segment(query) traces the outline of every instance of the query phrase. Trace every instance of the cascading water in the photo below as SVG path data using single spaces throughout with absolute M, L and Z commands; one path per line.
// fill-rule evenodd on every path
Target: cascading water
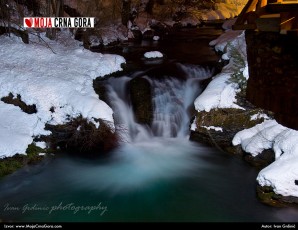
M 186 79 L 179 79 L 172 76 L 166 76 L 161 79 L 146 75 L 137 77 L 145 77 L 150 82 L 153 98 L 153 109 L 154 107 L 152 125 L 150 128 L 140 125 L 135 121 L 133 111 L 128 100 L 127 85 L 131 78 L 127 77 L 123 77 L 119 79 L 110 79 L 108 87 L 108 96 L 115 112 L 115 120 L 119 127 L 120 124 L 122 130 L 127 130 L 127 134 L 125 140 L 133 141 L 140 140 L 144 140 L 155 136 L 168 138 L 175 137 L 185 138 L 187 136 L 190 118 L 189 108 L 194 105 L 193 104 L 194 99 L 201 93 L 200 82 L 201 81 L 212 76 L 212 70 L 205 68 L 194 66 L 187 66 L 179 64 L 180 68 L 185 72 Z
M 144 77 L 150 81 L 152 91 L 154 112 L 152 126 L 138 124 L 135 120 L 126 86 L 132 78 L 124 77 L 107 80 L 107 92 L 115 114 L 115 122 L 123 137 L 123 143 L 106 158 L 94 159 L 90 160 L 72 157 L 68 155 L 58 157 L 54 160 L 37 166 L 24 169 L 0 181 L 0 215 L 2 220 L 7 221 L 69 222 L 74 221 L 89 222 L 112 221 L 244 221 L 296 221 L 298 214 L 296 209 L 277 210 L 263 205 L 256 199 L 254 180 L 258 172 L 239 159 L 223 154 L 215 149 L 187 141 L 191 108 L 195 97 L 200 93 L 200 81 L 212 75 L 210 70 L 193 66 L 180 65 L 181 69 L 186 73 L 186 79 L 179 80 L 173 76 L 165 76 L 161 79 L 146 73 L 138 77 Z M 87 207 L 94 207 L 92 211 Z

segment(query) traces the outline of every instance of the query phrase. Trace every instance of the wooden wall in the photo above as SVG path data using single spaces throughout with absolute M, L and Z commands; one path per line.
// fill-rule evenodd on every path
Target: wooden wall
M 284 35 L 277 32 L 260 32 L 247 30 L 246 32 L 247 54 L 249 66 L 249 77 L 247 91 L 247 99 L 257 106 L 271 111 L 275 113 L 275 117 L 278 122 L 288 127 L 298 130 L 298 40 L 297 33 Z

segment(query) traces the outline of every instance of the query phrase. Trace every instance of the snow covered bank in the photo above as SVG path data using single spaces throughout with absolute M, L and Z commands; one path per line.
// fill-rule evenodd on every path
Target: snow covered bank
M 255 156 L 259 154 L 266 149 L 273 149 L 275 154 L 275 162 L 263 169 L 259 174 L 257 178 L 258 183 L 262 186 L 268 186 L 272 187 L 275 193 L 285 196 L 293 196 L 298 197 L 298 131 L 287 128 L 279 124 L 274 120 L 266 120 L 264 122 L 249 129 L 244 130 L 236 134 L 233 141 L 234 146 L 240 144 L 245 151 Z
M 230 81 L 231 76 L 235 71 L 235 64 L 231 55 L 231 47 L 235 47 L 238 51 L 239 49 L 242 54 L 246 54 L 246 46 L 244 33 L 237 31 L 228 30 L 222 35 L 217 39 L 211 42 L 210 41 L 210 45 L 215 45 L 215 50 L 219 51 L 224 52 L 223 59 L 230 59 L 229 64 L 224 67 L 221 73 L 217 74 L 204 91 L 194 102 L 196 110 L 209 112 L 211 109 L 218 108 L 237 108 L 241 109 L 241 107 L 236 104 L 236 94 L 239 90 L 238 85 Z M 242 70 L 242 71 L 247 77 L 247 67 Z
M 37 114 L 27 114 L 23 112 L 17 107 L 0 102 L 1 113 L 0 126 L 0 156 L 11 156 L 17 153 L 25 153 L 28 144 L 32 143 L 34 137 L 40 135 L 47 135 L 51 133 L 44 129 L 46 123 L 54 125 L 62 124 L 81 115 L 84 118 L 98 126 L 99 124 L 95 119 L 100 119 L 113 123 L 112 110 L 108 105 L 99 99 L 93 88 L 93 79 L 121 70 L 121 64 L 125 62 L 123 57 L 115 55 L 104 55 L 97 53 L 93 53 L 83 48 L 79 42 L 73 40 L 67 32 L 64 32 L 59 35 L 59 42 L 49 40 L 43 36 L 42 37 L 55 53 L 46 47 L 44 42 L 33 36 L 30 38 L 31 42 L 29 45 L 24 44 L 19 38 L 14 36 L 10 37 L 4 36 L 0 36 L 0 50 L 1 54 L 0 59 L 1 66 L 0 79 L 0 98 L 7 96 L 11 93 L 15 96 L 20 95 L 22 100 L 28 105 L 36 104 Z
M 233 146 L 240 145 L 245 152 L 250 153 L 254 158 L 267 149 L 272 149 L 275 154 L 275 161 L 265 168 L 261 170 L 257 178 L 258 183 L 262 186 L 270 186 L 276 194 L 284 196 L 291 196 L 298 197 L 298 131 L 290 129 L 279 124 L 275 120 L 271 119 L 265 114 L 258 113 L 250 117 L 250 121 L 261 118 L 265 120 L 261 123 L 256 125 L 251 128 L 242 130 L 235 135 L 232 141 Z M 242 72 L 244 78 L 248 79 L 248 71 L 246 57 L 246 53 L 245 38 L 243 33 L 239 35 L 239 31 L 232 31 L 228 28 L 232 25 L 228 21 L 225 26 L 228 30 L 218 38 L 210 43 L 216 50 L 224 53 L 221 59 L 229 60 L 229 64 L 224 68 L 220 74 L 216 75 L 205 90 L 195 101 L 195 107 L 198 112 L 203 111 L 209 112 L 211 109 L 226 108 L 240 108 L 235 98 L 236 94 L 239 89 L 238 84 L 229 80 L 236 70 Z M 246 66 L 240 69 L 235 67 L 237 61 L 231 52 L 231 46 L 239 50 L 245 62 Z M 195 119 L 191 127 L 193 131 L 197 129 Z

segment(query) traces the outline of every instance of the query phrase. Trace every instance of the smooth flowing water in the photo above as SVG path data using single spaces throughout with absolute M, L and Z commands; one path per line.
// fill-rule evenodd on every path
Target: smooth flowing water
M 149 80 L 152 86 L 154 111 L 152 127 L 136 124 L 127 89 L 127 85 L 131 77 L 112 78 L 107 81 L 108 95 L 115 113 L 115 121 L 122 131 L 123 143 L 107 157 L 98 159 L 84 159 L 67 155 L 58 156 L 54 160 L 46 161 L 39 165 L 22 169 L 0 181 L 0 216 L 3 221 L 81 221 L 95 222 L 110 221 L 192 221 L 204 222 L 209 221 L 234 222 L 249 221 L 253 222 L 276 221 L 298 221 L 298 209 L 290 208 L 276 208 L 263 205 L 257 200 L 255 192 L 255 180 L 257 171 L 236 157 L 230 156 L 215 149 L 188 141 L 188 132 L 190 116 L 189 112 L 195 97 L 201 92 L 200 81 L 211 75 L 211 71 L 200 67 L 179 65 L 187 76 L 187 80 L 180 80 L 170 76 L 166 76 L 162 79 L 138 73 L 139 77 L 143 77 Z

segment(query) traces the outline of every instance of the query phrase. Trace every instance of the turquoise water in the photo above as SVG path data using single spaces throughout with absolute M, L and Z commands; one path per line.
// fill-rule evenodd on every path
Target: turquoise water
M 113 153 L 112 157 L 107 159 L 85 160 L 70 157 L 66 155 L 40 165 L 21 170 L 1 181 L 0 212 L 2 220 L 27 221 L 78 221 L 82 222 L 121 221 L 150 221 L 233 222 L 296 221 L 298 217 L 298 211 L 291 208 L 274 208 L 262 204 L 257 200 L 255 192 L 255 180 L 257 173 L 255 169 L 247 165 L 238 157 L 229 156 L 214 149 L 189 142 L 185 139 L 152 140 L 151 145 L 139 143 L 137 146 L 129 144 L 121 147 Z M 16 206 L 20 210 L 3 210 L 7 205 L 11 208 Z M 89 205 L 93 206 L 93 210 L 87 209 Z

